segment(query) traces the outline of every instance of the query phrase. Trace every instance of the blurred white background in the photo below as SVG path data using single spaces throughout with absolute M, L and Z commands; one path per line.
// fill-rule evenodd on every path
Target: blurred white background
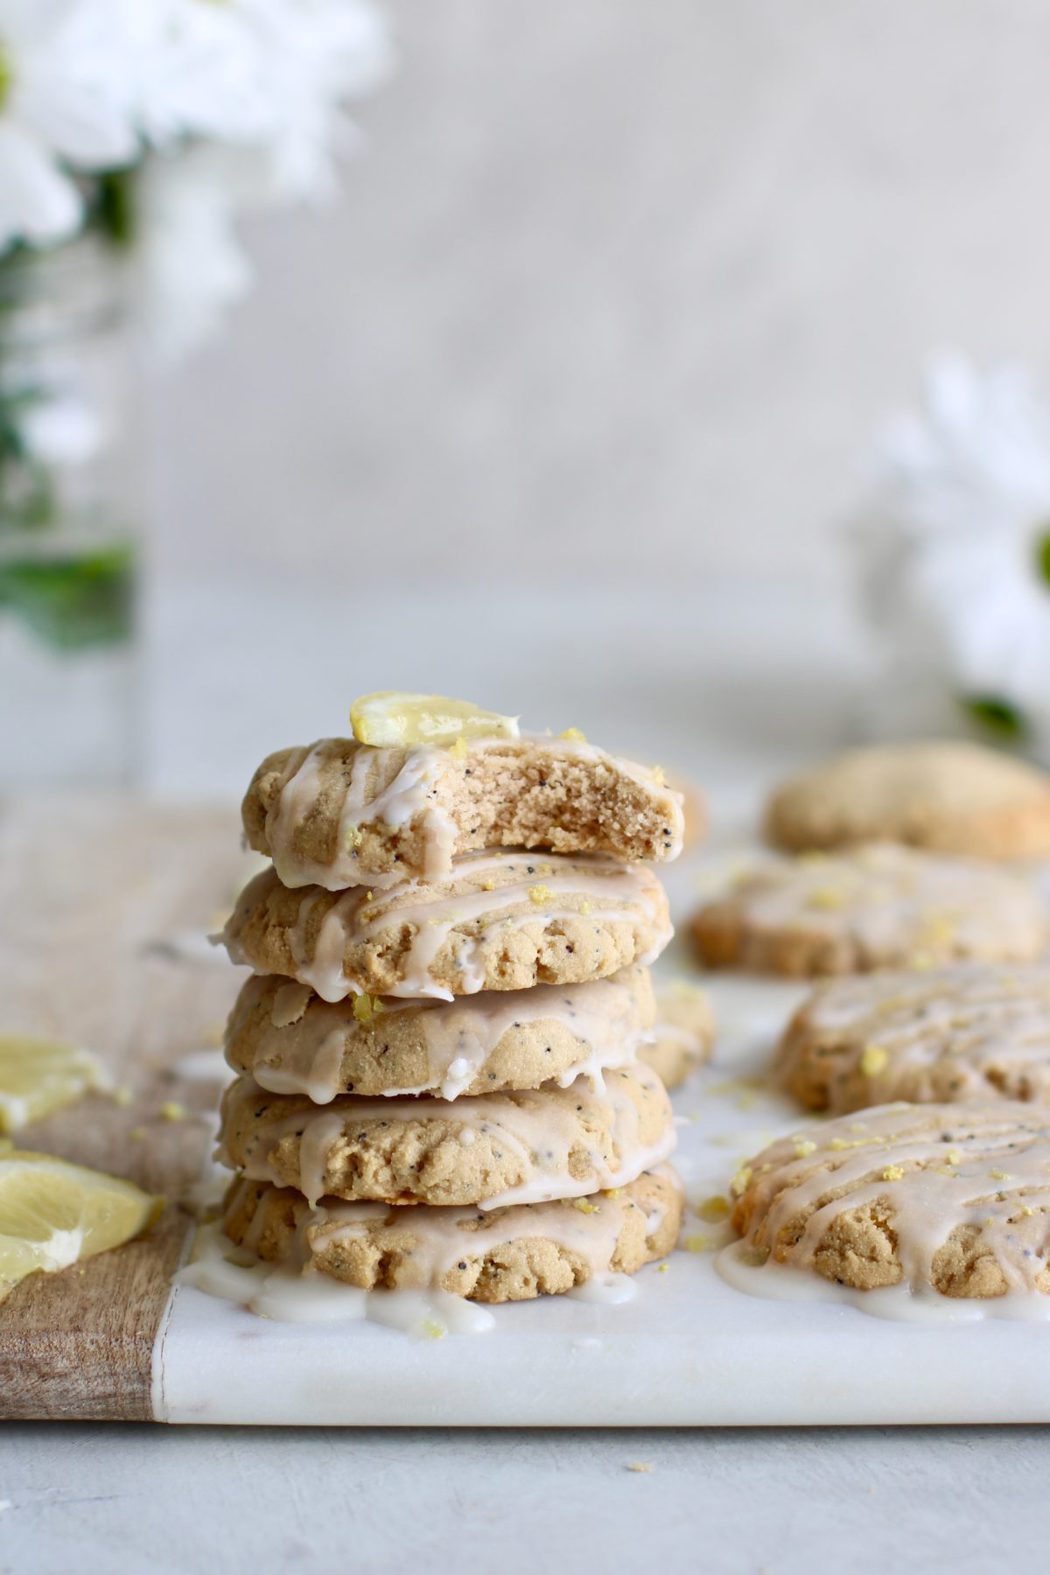
M 958 343 L 980 361 L 1015 353 L 1042 370 L 1048 351 L 1050 104 L 1045 91 L 1050 12 L 1040 0 L 810 0 L 801 8 L 773 0 L 531 0 L 386 0 L 401 62 L 391 82 L 356 111 L 369 145 L 343 172 L 343 201 L 320 217 L 287 212 L 251 231 L 259 286 L 220 336 L 171 380 L 160 398 L 155 570 L 163 586 L 323 585 L 353 612 L 382 587 L 412 583 L 507 588 L 525 579 L 564 587 L 638 586 L 649 596 L 697 599 L 714 578 L 765 580 L 821 617 L 839 582 L 837 520 L 857 495 L 856 465 L 885 410 L 912 397 L 929 349 Z

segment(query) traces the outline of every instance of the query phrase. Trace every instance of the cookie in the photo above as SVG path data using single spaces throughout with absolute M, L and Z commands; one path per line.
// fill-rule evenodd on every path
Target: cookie
M 579 739 L 534 737 L 479 739 L 458 747 L 371 748 L 347 739 L 323 739 L 313 745 L 281 750 L 268 757 L 257 770 L 241 807 L 245 832 L 251 847 L 270 856 L 285 886 L 319 885 L 331 891 L 364 884 L 377 890 L 417 876 L 431 881 L 449 875 L 454 857 L 483 848 L 544 849 L 563 854 L 596 853 L 627 861 L 673 859 L 682 848 L 683 819 L 682 797 L 666 785 L 661 773 L 609 755 Z
M 630 964 L 651 962 L 671 936 L 666 897 L 649 868 L 593 858 L 480 853 L 463 856 L 447 877 L 428 885 L 412 880 L 382 892 L 353 888 L 340 894 L 315 886 L 293 891 L 282 886 L 273 870 L 262 872 L 242 893 L 223 935 L 232 959 L 262 973 L 285 975 L 308 985 L 328 1002 L 356 993 L 447 999 L 480 991 L 526 989 L 542 983 L 571 984 L 607 976 Z
M 223 1227 L 231 1240 L 266 1261 L 300 1264 L 362 1289 L 441 1290 L 490 1305 L 566 1292 L 608 1272 L 631 1274 L 671 1251 L 677 1239 L 683 1208 L 682 1184 L 670 1166 L 661 1166 L 622 1188 L 567 1202 L 522 1205 L 485 1212 L 469 1208 L 388 1208 L 381 1204 L 327 1203 L 312 1211 L 297 1192 L 238 1177 L 228 1192 Z
M 835 981 L 818 987 L 796 1013 L 782 1038 L 776 1068 L 783 1085 L 808 1108 L 841 1112 L 896 1100 L 926 1103 L 1009 1099 L 1050 1103 L 1050 966 L 962 964 L 920 973 L 894 973 Z
M 767 807 L 764 826 L 772 843 L 790 850 L 831 848 L 878 840 L 896 841 L 942 852 L 997 858 L 1050 855 L 1050 777 L 1029 765 L 970 742 L 934 742 L 887 745 L 850 751 L 778 787 Z
M 219 1153 L 222 1162 L 252 1178 L 298 1189 L 313 1203 L 323 1196 L 401 1204 L 504 1206 L 580 1196 L 632 1180 L 671 1153 L 676 1137 L 667 1093 L 656 1074 L 642 1067 L 609 1071 L 600 1090 L 584 1080 L 564 1089 L 553 1088 L 488 1095 L 451 1102 L 420 1097 L 365 1099 L 343 1096 L 320 1108 L 301 1096 L 269 1095 L 248 1077 L 238 1078 L 224 1093 Z
M 598 1078 L 605 1069 L 631 1064 L 656 1015 L 649 971 L 636 965 L 606 979 L 567 986 L 540 985 L 531 990 L 485 993 L 451 1002 L 366 999 L 327 1004 L 303 985 L 277 976 L 249 978 L 229 1017 L 225 1039 L 227 1060 L 236 1071 L 249 1072 L 261 1087 L 275 1093 L 304 1095 L 323 1105 L 339 1094 L 366 1096 L 431 1093 L 446 1098 L 534 1088 L 551 1081 L 566 1086 L 583 1074 Z
M 993 1105 L 892 1105 L 865 1111 L 858 1117 L 829 1121 L 771 1145 L 739 1173 L 732 1186 L 738 1195 L 732 1221 L 756 1257 L 814 1272 L 827 1279 L 865 1291 L 904 1283 L 914 1292 L 934 1290 L 950 1298 L 991 1298 L 1013 1293 L 1050 1292 L 1050 1110 L 1006 1101 Z
M 710 967 L 732 967 L 791 976 L 848 973 L 892 966 L 922 968 L 956 960 L 1032 960 L 1044 950 L 1047 938 L 1047 913 L 1035 889 L 1019 876 L 983 862 L 948 858 L 889 844 L 874 844 L 841 854 L 771 861 L 740 877 L 728 894 L 705 905 L 694 918 L 691 931 L 700 956 Z
M 656 996 L 657 1017 L 651 1040 L 639 1049 L 639 1059 L 657 1073 L 664 1085 L 670 1089 L 679 1086 L 697 1068 L 710 1058 L 714 1041 L 714 1020 L 709 999 L 705 991 L 685 980 L 675 980 L 658 988 Z

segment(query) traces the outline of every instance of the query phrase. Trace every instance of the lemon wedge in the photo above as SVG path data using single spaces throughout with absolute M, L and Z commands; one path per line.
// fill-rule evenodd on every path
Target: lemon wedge
M 13 1132 L 79 1099 L 90 1089 L 108 1088 L 109 1080 L 99 1062 L 85 1049 L 20 1035 L 0 1035 L 0 1131 Z
M 130 1240 L 155 1220 L 164 1203 L 127 1181 L 60 1160 L 52 1156 L 9 1148 L 0 1152 L 0 1299 L 32 1271 L 53 1272 Z
M 357 742 L 376 747 L 423 745 L 447 746 L 462 740 L 490 737 L 518 738 L 518 719 L 483 710 L 470 702 L 438 696 L 390 691 L 361 696 L 351 705 L 350 722 Z

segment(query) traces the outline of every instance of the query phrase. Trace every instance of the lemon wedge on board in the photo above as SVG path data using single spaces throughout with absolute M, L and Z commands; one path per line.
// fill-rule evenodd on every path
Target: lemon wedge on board
M 351 707 L 349 719 L 357 742 L 375 747 L 404 746 L 426 744 L 445 746 L 464 740 L 488 737 L 518 738 L 518 719 L 483 710 L 470 702 L 440 696 L 389 691 L 360 696 Z
M 28 1275 L 36 1271 L 53 1272 L 130 1240 L 154 1221 L 161 1211 L 163 1200 L 149 1195 L 130 1182 L 46 1155 L 7 1147 L 0 1150 L 0 1300 Z
M 14 1132 L 79 1099 L 90 1089 L 109 1088 L 109 1079 L 95 1057 L 82 1048 L 21 1035 L 0 1034 L 0 1132 Z

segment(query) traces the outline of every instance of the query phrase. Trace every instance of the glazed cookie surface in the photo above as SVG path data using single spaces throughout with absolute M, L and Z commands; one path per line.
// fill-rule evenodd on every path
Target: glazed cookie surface
M 366 1096 L 432 1093 L 447 1099 L 518 1089 L 533 1089 L 550 1081 L 566 1086 L 580 1075 L 598 1076 L 606 1069 L 631 1063 L 656 1014 L 648 970 L 636 965 L 604 980 L 564 986 L 541 985 L 529 990 L 486 993 L 449 1002 L 357 999 L 328 1004 L 303 985 L 277 976 L 250 978 L 243 987 L 226 1026 L 226 1056 L 233 1069 L 249 1073 L 269 1092 L 304 1095 L 321 1105 L 344 1093 Z
M 692 934 L 701 959 L 711 967 L 729 967 L 793 976 L 862 972 L 886 966 L 924 968 L 956 960 L 1030 961 L 1042 953 L 1047 941 L 1047 913 L 1037 891 L 1021 877 L 977 860 L 952 859 L 892 844 L 873 844 L 840 854 L 772 860 L 741 876 L 727 895 L 706 904 L 693 918 Z
M 608 1071 L 602 1090 L 580 1081 L 572 1086 L 482 1096 L 453 1102 L 424 1098 L 338 1099 L 320 1109 L 303 1097 L 266 1094 L 248 1077 L 237 1078 L 223 1096 L 220 1154 L 223 1162 L 252 1178 L 295 1188 L 313 1202 L 324 1196 L 398 1204 L 477 1205 L 487 1208 L 576 1197 L 634 1180 L 644 1170 L 669 1157 L 676 1137 L 667 1093 L 656 1074 L 642 1067 Z
M 902 1284 L 919 1293 L 934 1290 L 947 1297 L 982 1298 L 1050 1291 L 1050 1240 L 1050 1110 L 1005 1101 L 993 1106 L 951 1105 L 895 1105 L 866 1110 L 859 1116 L 824 1122 L 771 1145 L 740 1171 L 733 1184 L 737 1199 L 732 1221 L 756 1259 L 813 1271 L 829 1280 L 864 1291 Z
M 1050 778 L 1034 767 L 991 750 L 967 742 L 929 742 L 880 746 L 850 751 L 780 786 L 769 801 L 764 824 L 771 842 L 789 850 L 829 848 L 881 840 L 912 844 L 941 852 L 990 857 L 1041 856 L 1050 854 Z
M 387 1208 L 381 1204 L 327 1203 L 312 1211 L 297 1192 L 238 1177 L 228 1192 L 223 1227 L 231 1240 L 266 1261 L 299 1263 L 361 1289 L 439 1289 L 490 1305 L 565 1292 L 607 1272 L 631 1274 L 673 1249 L 681 1223 L 683 1200 L 680 1180 L 669 1166 L 661 1166 L 618 1190 L 568 1202 L 523 1205 L 486 1212 L 465 1208 Z
M 682 849 L 683 823 L 682 796 L 667 786 L 659 772 L 611 756 L 581 740 L 541 737 L 480 739 L 456 749 L 430 746 L 372 748 L 347 739 L 323 739 L 310 746 L 282 750 L 268 757 L 257 770 L 242 805 L 243 824 L 251 847 L 270 856 L 285 886 L 319 885 L 332 891 L 363 884 L 381 888 L 418 876 L 431 881 L 448 875 L 454 857 L 485 847 L 543 849 L 565 854 L 596 853 L 627 861 L 671 859 Z
M 677 1088 L 697 1068 L 709 1060 L 713 1049 L 715 1030 L 714 1018 L 709 998 L 705 991 L 685 980 L 675 980 L 659 986 L 656 994 L 656 1020 L 651 1041 L 639 1048 L 639 1059 L 656 1072 L 667 1089 Z
M 293 977 L 330 1002 L 360 993 L 446 999 L 487 990 L 519 990 L 542 984 L 571 984 L 604 977 L 636 962 L 649 963 L 671 937 L 666 898 L 660 883 L 647 867 L 593 858 L 480 853 L 462 856 L 447 877 L 432 883 L 410 881 L 382 892 L 355 888 L 336 894 L 318 886 L 289 891 L 269 869 L 244 888 L 223 935 L 231 958 L 261 973 Z
M 1011 1099 L 1050 1103 L 1050 966 L 963 964 L 919 973 L 892 973 L 840 980 L 820 986 L 795 1014 L 781 1041 L 776 1071 L 787 1089 L 809 1108 L 848 1111 L 899 1099 L 920 1103 Z

